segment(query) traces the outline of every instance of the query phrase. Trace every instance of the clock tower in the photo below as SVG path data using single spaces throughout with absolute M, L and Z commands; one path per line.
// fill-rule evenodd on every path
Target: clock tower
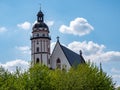
M 32 30 L 31 43 L 31 55 L 32 65 L 37 64 L 35 63 L 42 64 L 43 64 L 49 67 L 50 67 L 50 43 L 51 37 L 50 39 L 49 32 L 50 34 L 48 26 L 44 23 L 44 15 L 42 11 L 40 10 L 37 14 L 37 21 L 33 26 Z

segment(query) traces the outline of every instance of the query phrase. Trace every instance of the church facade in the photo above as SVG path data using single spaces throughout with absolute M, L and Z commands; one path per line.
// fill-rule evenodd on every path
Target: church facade
M 52 69 L 56 69 L 56 68 L 69 70 L 71 66 L 76 65 L 83 63 L 85 63 L 85 61 L 82 55 L 82 53 L 80 50 L 80 55 L 76 53 L 71 50 L 60 44 L 59 39 L 59 37 L 57 37 L 57 41 L 52 53 L 50 53 L 50 45 L 51 37 L 49 36 L 50 30 L 49 32 L 49 28 L 44 22 L 44 15 L 42 11 L 40 10 L 37 14 L 37 23 L 34 24 L 32 30 L 32 35 L 30 39 L 31 41 L 31 64 L 33 65 L 37 63 L 39 64 L 43 64 L 47 66 Z

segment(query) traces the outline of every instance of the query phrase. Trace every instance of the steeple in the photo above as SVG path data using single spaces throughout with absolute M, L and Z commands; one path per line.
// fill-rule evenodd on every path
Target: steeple
M 41 7 L 40 5 L 40 9 L 37 15 L 37 22 L 44 22 L 44 15 L 42 11 L 41 12 Z
M 39 11 L 37 14 L 37 21 L 33 26 L 32 30 L 31 43 L 31 55 L 32 65 L 37 64 L 35 63 L 43 64 L 50 67 L 50 41 L 51 39 L 49 35 L 50 31 L 49 33 L 49 28 L 44 22 L 44 15 L 41 10 L 41 7 Z

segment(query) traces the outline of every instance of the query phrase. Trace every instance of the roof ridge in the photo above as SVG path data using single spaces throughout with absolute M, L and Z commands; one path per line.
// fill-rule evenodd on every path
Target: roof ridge
M 79 55 L 79 54 L 66 47 L 60 44 L 62 47 L 63 47 L 76 54 Z

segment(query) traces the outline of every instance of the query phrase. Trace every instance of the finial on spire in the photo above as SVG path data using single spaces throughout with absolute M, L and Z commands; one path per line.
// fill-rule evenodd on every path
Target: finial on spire
M 40 6 L 40 12 L 41 10 L 41 3 L 39 4 Z
M 102 73 L 102 63 L 100 61 L 100 70 Z
M 82 55 L 82 50 L 79 51 L 80 55 Z
M 57 42 L 59 42 L 59 36 L 55 37 L 57 38 Z

